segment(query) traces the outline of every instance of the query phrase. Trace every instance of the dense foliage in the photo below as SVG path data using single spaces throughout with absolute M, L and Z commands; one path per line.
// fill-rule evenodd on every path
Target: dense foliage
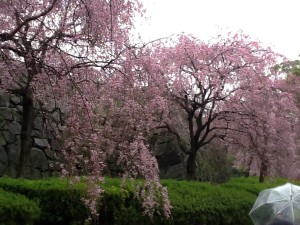
M 189 181 L 162 180 L 162 182 L 168 189 L 172 205 L 172 218 L 166 219 L 157 214 L 151 219 L 144 216 L 141 204 L 136 198 L 135 189 L 131 183 L 123 183 L 123 188 L 119 187 L 122 182 L 120 179 L 108 179 L 102 188 L 107 190 L 98 205 L 98 210 L 102 213 L 93 223 L 110 225 L 119 224 L 117 225 L 135 224 L 188 225 L 196 223 L 207 225 L 211 224 L 220 225 L 251 225 L 252 223 L 248 214 L 259 192 L 265 189 L 280 185 L 287 181 L 283 179 L 279 179 L 269 180 L 264 183 L 259 183 L 257 177 L 251 178 L 236 178 L 227 183 L 219 185 L 215 185 L 203 182 Z M 28 198 L 38 203 L 41 211 L 41 215 L 36 205 L 29 205 L 29 201 L 24 197 L 19 195 L 15 197 L 9 193 L 10 198 L 5 205 L 15 212 L 23 216 L 24 221 L 28 221 L 28 225 L 35 218 L 39 218 L 37 224 L 82 224 L 89 217 L 89 212 L 82 203 L 80 199 L 84 196 L 83 187 L 83 183 L 71 187 L 66 180 L 60 179 L 49 179 L 36 181 L 24 180 L 16 180 L 9 178 L 0 178 L 0 187 L 7 191 L 24 195 Z M 20 205 L 14 201 L 17 198 L 22 200 Z M 142 184 L 137 181 L 135 184 Z

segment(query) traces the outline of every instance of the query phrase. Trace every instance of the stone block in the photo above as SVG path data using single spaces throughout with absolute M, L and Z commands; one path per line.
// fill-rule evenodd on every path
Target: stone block
M 15 138 L 14 144 L 18 146 L 21 146 L 21 135 L 16 135 Z
M 22 113 L 23 111 L 23 106 L 19 105 L 17 105 L 16 108 L 18 112 Z
M 43 121 L 41 117 L 36 117 L 34 121 L 34 126 L 32 127 L 36 130 L 43 130 L 44 126 L 44 125 Z
M 8 164 L 4 164 L 0 163 L 0 176 L 3 176 L 8 166 Z
M 19 163 L 20 151 L 20 146 L 18 145 L 13 144 L 9 144 L 7 148 L 7 152 L 8 158 L 9 163 L 17 164 Z
M 8 164 L 8 158 L 4 147 L 0 146 L 0 163 L 3 164 Z
M 18 109 L 14 109 L 12 110 L 13 120 L 17 122 L 21 122 L 22 121 L 22 117 L 21 113 L 16 110 Z
M 17 173 L 16 169 L 16 165 L 10 164 L 6 167 L 6 168 L 3 174 L 3 175 L 8 176 L 14 178 L 15 178 Z
M 48 148 L 49 146 L 48 140 L 47 139 L 35 138 L 34 139 L 34 145 L 40 148 L 45 149 L 43 148 Z
M 49 148 L 46 148 L 44 151 L 45 154 L 47 158 L 52 159 L 52 160 L 56 158 L 54 152 L 54 151 Z
M 21 103 L 21 97 L 11 94 L 10 96 L 10 100 L 12 104 L 17 105 Z
M 60 120 L 61 118 L 61 116 L 59 111 L 56 111 L 51 114 L 53 115 L 51 115 L 54 121 L 58 122 L 62 121 Z
M 6 141 L 3 134 L 1 132 L 0 135 L 0 146 L 2 146 L 6 145 Z
M 21 134 L 21 124 L 17 122 L 14 121 L 8 124 L 8 130 L 12 133 L 16 135 L 17 134 Z
M 13 116 L 12 111 L 10 108 L 6 107 L 0 107 L 0 114 L 1 118 L 5 120 L 9 120 L 11 121 L 13 120 Z
M 185 167 L 184 163 L 180 163 L 180 164 L 175 165 L 168 168 L 166 174 L 165 173 L 165 178 L 172 179 L 186 179 L 187 175 L 186 174 L 186 165 Z
M 42 175 L 40 170 L 35 168 L 31 168 L 30 177 L 32 179 L 41 179 L 42 177 Z
M 55 138 L 54 133 L 54 131 L 47 130 L 45 133 L 46 133 L 47 140 L 48 139 L 54 139 Z
M 2 133 L 7 143 L 10 144 L 14 142 L 15 140 L 15 135 L 9 131 L 2 131 Z
M 39 169 L 41 171 L 47 171 L 49 167 L 47 158 L 42 150 L 36 148 L 32 148 L 31 151 L 31 167 L 35 169 Z
M 63 147 L 63 142 L 59 140 L 55 139 L 54 138 L 51 142 L 51 146 L 53 150 L 57 151 L 61 151 Z
M 0 130 L 4 130 L 6 125 L 6 122 L 8 121 L 3 120 L 2 121 L 0 116 Z
M 32 130 L 32 137 L 37 138 L 43 138 L 44 136 L 42 131 L 38 130 L 34 130 L 36 129 Z
M 3 175 L 5 171 L 8 166 L 8 158 L 5 150 L 1 145 L 0 148 L 0 176 L 2 176 Z
M 2 91 L 0 93 L 0 106 L 3 107 L 8 107 L 9 105 L 9 95 L 6 93 Z

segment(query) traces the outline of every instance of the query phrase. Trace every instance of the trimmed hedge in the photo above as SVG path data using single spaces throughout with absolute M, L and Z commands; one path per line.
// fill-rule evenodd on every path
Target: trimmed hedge
M 262 184 L 258 182 L 258 178 L 236 178 L 225 184 L 217 185 L 194 181 L 186 181 L 164 180 L 162 182 L 168 189 L 169 194 L 172 206 L 172 219 L 167 219 L 159 215 L 155 215 L 151 220 L 143 215 L 143 211 L 141 205 L 135 197 L 133 185 L 126 184 L 121 189 L 121 180 L 108 178 L 102 186 L 105 190 L 104 194 L 99 203 L 99 208 L 100 216 L 91 224 L 120 225 L 185 225 L 249 225 L 253 225 L 248 214 L 252 207 L 260 191 L 269 188 L 283 184 L 287 180 L 279 179 L 273 180 Z M 84 195 L 83 187 L 82 183 L 75 186 L 70 186 L 67 180 L 55 178 L 43 180 L 26 180 L 6 178 L 0 178 L 0 187 L 8 191 L 22 194 L 35 202 L 38 202 L 41 211 L 39 220 L 34 224 L 39 225 L 57 225 L 64 224 L 68 225 L 85 224 L 84 221 L 89 217 L 89 211 L 82 203 L 81 199 Z M 33 215 L 39 216 L 38 212 Z
M 38 204 L 26 198 L 26 197 L 19 194 L 10 193 L 0 188 L 0 225 L 30 225 L 34 223 L 40 216 L 40 209 L 38 206 Z
M 70 186 L 66 180 L 58 179 L 34 180 L 19 179 L 5 178 L 0 178 L 0 187 L 7 191 L 24 195 L 30 199 L 39 202 L 39 206 L 41 210 L 40 218 L 36 224 L 39 225 L 49 225 L 56 224 L 54 225 L 73 224 L 79 224 L 83 221 L 88 217 L 88 211 L 82 203 L 81 198 L 83 192 L 79 188 L 75 189 L 71 189 Z
M 40 219 L 34 224 L 39 225 L 75 225 L 84 224 L 89 217 L 90 216 L 89 211 L 84 205 L 81 198 L 84 197 L 84 185 L 81 183 L 71 187 L 68 180 L 57 178 L 38 180 L 16 179 L 5 177 L 0 179 L 0 187 L 10 192 L 23 194 L 30 199 L 39 202 L 39 206 L 41 210 Z M 107 183 L 103 184 L 105 191 L 99 203 L 99 210 L 100 214 L 99 218 L 94 219 L 93 224 L 133 224 L 130 222 L 135 221 L 140 222 L 146 219 L 142 214 L 142 210 L 138 201 L 134 197 L 134 191 L 129 185 L 125 185 L 125 189 L 121 191 L 121 183 L 120 179 L 107 179 Z
M 213 185 L 206 183 L 202 183 L 191 181 L 180 181 L 178 182 L 170 181 L 165 184 L 167 184 L 169 193 L 173 208 L 172 213 L 173 219 L 172 224 L 177 225 L 191 225 L 195 224 L 212 225 L 210 224 L 219 225 L 253 225 L 248 215 L 256 197 L 252 194 L 244 191 L 230 188 L 224 188 L 219 185 Z

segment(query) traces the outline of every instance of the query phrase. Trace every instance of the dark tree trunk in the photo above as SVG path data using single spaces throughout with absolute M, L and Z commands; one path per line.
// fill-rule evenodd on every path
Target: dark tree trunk
M 253 157 L 251 157 L 247 165 L 245 173 L 245 177 L 248 178 L 250 176 L 250 172 L 251 166 L 253 159 Z
M 259 182 L 262 183 L 264 182 L 265 178 L 267 175 L 267 166 L 266 162 L 262 161 L 260 169 Z
M 24 178 L 29 176 L 30 156 L 30 154 L 32 146 L 31 139 L 31 135 L 33 127 L 33 121 L 34 109 L 33 104 L 32 93 L 29 89 L 22 95 L 23 99 L 22 103 L 23 109 L 22 126 L 21 131 L 21 148 L 19 162 L 17 169 L 17 177 L 20 178 Z
M 250 175 L 250 168 L 248 166 L 245 171 L 245 178 L 248 178 Z
M 190 180 L 195 180 L 196 178 L 196 152 L 191 152 L 188 157 L 187 164 L 187 179 Z

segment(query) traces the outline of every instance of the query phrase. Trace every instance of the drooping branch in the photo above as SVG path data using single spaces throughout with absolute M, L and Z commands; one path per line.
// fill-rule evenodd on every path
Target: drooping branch
M 46 15 L 53 9 L 58 0 L 53 0 L 51 4 L 48 7 L 38 14 L 27 18 L 24 20 L 20 18 L 18 14 L 16 14 L 17 19 L 21 20 L 20 21 L 17 25 L 11 32 L 7 33 L 8 32 L 2 33 L 0 35 L 0 40 L 3 42 L 10 40 L 14 40 L 13 39 L 15 35 L 15 34 L 21 30 L 23 26 L 27 26 L 30 22 Z

